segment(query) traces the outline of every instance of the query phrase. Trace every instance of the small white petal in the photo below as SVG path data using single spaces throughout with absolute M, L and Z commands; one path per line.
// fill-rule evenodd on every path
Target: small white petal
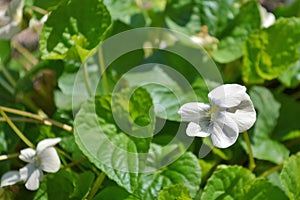
M 261 19 L 261 26 L 265 28 L 267 28 L 275 23 L 276 19 L 273 13 L 267 11 L 264 7 L 260 5 L 259 7 Z
M 237 125 L 230 117 L 226 116 L 225 112 L 220 112 L 219 115 L 218 119 L 216 120 L 210 128 L 212 142 L 214 145 L 215 146 L 221 148 L 226 148 L 230 146 L 235 143 L 238 137 L 238 127 Z
M 245 100 L 243 99 L 245 92 L 246 94 L 246 87 L 236 84 L 224 84 L 226 85 L 222 85 L 209 92 L 208 97 L 210 101 L 220 107 L 227 108 L 233 107 L 238 105 L 241 101 Z
M 207 113 L 210 107 L 210 105 L 204 103 L 192 102 L 191 103 L 187 103 L 182 106 L 181 107 L 178 112 L 181 116 L 183 121 L 195 121 L 200 119 L 203 118 L 207 117 L 208 114 Z
M 246 97 L 244 98 L 248 100 L 246 100 L 242 101 L 239 105 L 233 108 L 229 109 L 226 115 L 232 118 L 238 126 L 239 130 L 239 132 L 243 132 L 251 128 L 255 122 L 256 120 L 256 112 L 254 108 L 253 104 L 249 96 L 250 95 L 244 94 Z M 230 111 L 234 111 L 235 112 L 230 112 Z
M 37 190 L 39 187 L 39 183 L 41 179 L 42 181 L 43 174 L 41 170 L 37 168 L 37 169 L 34 170 L 30 175 L 25 185 L 25 187 L 29 190 Z
M 24 167 L 19 170 L 21 180 L 26 181 L 27 181 L 27 180 L 33 172 L 33 171 L 37 169 L 37 168 L 34 163 L 29 163 L 31 164 L 28 164 Z
M 41 141 L 37 144 L 37 148 L 36 149 L 38 153 L 38 154 L 47 148 L 52 147 L 61 141 L 61 139 L 59 138 L 48 138 L 50 139 L 45 139 Z
M 2 175 L 1 180 L 1 185 L 0 187 L 2 187 L 10 185 L 14 185 L 16 183 L 21 181 L 21 180 L 20 176 L 19 171 L 10 171 Z
M 190 122 L 187 127 L 186 132 L 187 135 L 191 137 L 207 137 L 211 134 L 207 132 L 203 132 L 199 124 L 194 122 Z
M 43 171 L 50 172 L 54 173 L 58 171 L 60 167 L 61 162 L 60 161 L 59 157 L 54 147 L 51 147 L 46 149 L 39 154 L 38 153 L 38 157 L 40 161 L 40 167 Z
M 34 157 L 36 153 L 37 152 L 33 149 L 31 148 L 27 148 L 20 151 L 20 153 L 19 158 L 24 161 L 30 163 L 34 162 Z

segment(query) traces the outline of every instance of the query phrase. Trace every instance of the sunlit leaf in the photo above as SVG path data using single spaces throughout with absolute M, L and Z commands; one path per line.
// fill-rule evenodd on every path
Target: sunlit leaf
M 79 0 L 69 0 L 64 2 L 55 10 L 51 13 L 42 30 L 40 42 L 40 47 L 43 59 L 69 59 L 84 62 L 94 51 L 94 49 L 104 37 L 104 35 L 110 25 L 111 21 L 110 16 L 103 2 L 99 0 L 88 0 L 83 3 Z
M 248 38 L 244 46 L 244 61 L 242 73 L 244 82 L 249 83 L 261 83 L 265 80 L 271 80 L 276 78 L 286 69 L 292 64 L 296 62 L 299 58 L 299 54 L 298 50 L 300 43 L 300 18 L 282 18 L 277 20 L 275 24 L 266 29 L 263 29 L 252 34 Z M 286 38 L 283 41 L 282 38 Z
M 296 200 L 300 198 L 300 181 L 299 183 L 300 177 L 300 167 L 299 169 L 300 161 L 300 153 L 297 154 L 292 156 L 285 162 L 280 176 L 281 182 L 284 187 L 286 190 L 287 194 L 291 200 Z
M 245 188 L 248 185 L 255 179 L 255 176 L 248 170 L 244 168 L 237 166 L 223 166 L 220 170 L 216 171 L 215 172 L 209 179 L 204 189 L 203 193 L 201 197 L 201 200 L 207 200 L 228 199 L 243 199 L 246 193 Z

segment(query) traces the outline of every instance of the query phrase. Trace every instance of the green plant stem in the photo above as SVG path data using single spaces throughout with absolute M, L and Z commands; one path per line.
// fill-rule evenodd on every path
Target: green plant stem
M 32 55 L 31 52 L 30 52 L 25 48 L 17 42 L 15 41 L 13 41 L 12 44 L 13 47 L 26 58 L 27 58 L 30 63 L 34 66 L 38 64 L 38 62 L 39 62 L 37 58 Z
M 15 80 L 7 70 L 4 66 L 1 67 L 3 74 L 8 81 L 11 85 L 11 86 L 15 87 L 17 84 Z
M 66 152 L 61 149 L 57 147 L 54 148 L 58 151 L 56 152 L 58 152 L 69 160 L 72 160 L 72 157 L 67 154 Z
M 14 131 L 23 142 L 28 146 L 32 148 L 34 148 L 34 146 L 31 142 L 31 141 L 27 139 L 24 135 L 17 127 L 10 119 L 2 109 L 0 107 L 0 112 L 2 116 L 6 119 L 6 121 L 9 125 Z
M 87 63 L 85 62 L 84 61 L 83 66 L 84 80 L 85 86 L 90 97 L 91 95 L 92 97 L 92 92 L 89 79 L 88 71 L 87 67 Z
M 108 94 L 110 93 L 110 89 L 107 76 L 105 72 L 105 67 L 103 55 L 102 49 L 101 45 L 98 49 L 98 56 L 99 64 L 99 68 L 101 75 L 102 79 L 103 77 L 103 82 L 106 93 Z
M 9 159 L 15 158 L 19 156 L 19 153 L 13 153 L 15 154 L 1 155 L 0 156 L 0 161 L 6 160 Z
M 16 109 L 0 106 L 0 110 L 4 110 L 2 111 L 7 112 L 19 115 L 26 117 L 28 117 L 39 121 L 45 125 L 51 126 L 53 125 L 61 128 L 69 132 L 73 132 L 73 128 L 70 126 L 59 122 L 51 119 L 45 118 L 39 115 L 31 113 L 25 111 L 21 111 Z
M 34 11 L 42 15 L 44 15 L 48 14 L 48 11 L 36 6 L 31 5 L 27 6 Z
M 80 159 L 72 162 L 68 164 L 65 166 L 63 167 L 66 168 L 70 168 L 79 164 L 87 160 L 87 159 L 88 158 L 84 157 Z
M 14 90 L 13 87 L 12 87 L 4 80 L 0 77 L 0 85 L 10 93 L 10 94 L 14 94 Z
M 283 168 L 283 164 L 282 164 L 275 166 L 261 174 L 259 177 L 261 178 L 265 178 L 266 177 L 274 172 Z
M 43 122 L 34 119 L 30 119 L 21 117 L 10 117 L 11 121 L 15 122 L 19 122 L 34 123 L 41 123 Z M 6 122 L 6 119 L 2 117 L 0 117 L 0 122 Z
M 252 150 L 250 141 L 249 136 L 247 131 L 245 131 L 243 135 L 244 135 L 244 138 L 246 142 L 248 151 L 249 159 L 249 168 L 252 172 L 256 166 L 254 159 Z
M 105 176 L 106 176 L 104 172 L 101 172 L 95 181 L 86 199 L 87 200 L 91 200 L 97 192 L 101 186 L 102 183 L 105 178 Z

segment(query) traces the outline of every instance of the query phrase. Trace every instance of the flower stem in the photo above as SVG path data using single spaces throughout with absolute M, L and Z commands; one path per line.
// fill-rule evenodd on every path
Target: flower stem
M 0 110 L 4 110 L 2 111 L 7 112 L 19 115 L 26 117 L 28 117 L 37 120 L 41 122 L 45 125 L 51 126 L 53 125 L 61 128 L 69 132 L 72 132 L 73 130 L 74 129 L 70 126 L 56 121 L 51 119 L 45 118 L 39 115 L 31 113 L 24 111 L 19 110 L 11 108 L 0 106 Z
M 266 177 L 274 172 L 283 168 L 283 164 L 281 164 L 276 166 L 275 166 L 261 174 L 259 177 L 262 178 Z
M 95 181 L 92 187 L 92 188 L 89 193 L 86 199 L 87 200 L 91 200 L 97 192 L 101 186 L 102 183 L 105 178 L 105 176 L 106 176 L 104 172 L 101 172 Z
M 84 157 L 80 159 L 72 162 L 64 166 L 64 168 L 70 168 L 79 164 L 87 160 L 87 159 L 88 158 Z
M 1 108 L 0 106 L 0 111 L 1 115 L 5 118 L 6 121 L 9 125 L 14 131 L 23 142 L 28 146 L 32 148 L 34 148 L 34 146 L 31 142 L 31 141 L 27 139 L 24 135 L 17 127 L 10 119 L 6 114 Z
M 110 89 L 107 76 L 105 72 L 105 67 L 103 55 L 102 49 L 101 45 L 98 49 L 98 56 L 99 64 L 99 68 L 101 75 L 102 78 L 103 76 L 103 81 L 104 87 L 106 91 L 107 95 L 108 94 L 110 93 Z
M 247 145 L 249 157 L 249 168 L 252 172 L 253 170 L 256 166 L 254 159 L 252 150 L 250 141 L 249 136 L 247 131 L 245 131 L 243 135 Z
M 0 156 L 0 161 L 7 160 L 8 159 L 15 158 L 19 156 L 19 153 L 13 153 L 15 154 L 1 155 Z
M 13 47 L 27 59 L 28 59 L 29 62 L 34 66 L 38 64 L 39 60 L 35 57 L 34 58 L 34 54 L 33 56 L 32 53 L 22 46 L 22 45 L 15 41 L 13 41 L 12 44 Z
M 83 66 L 84 80 L 85 86 L 87 90 L 89 96 L 92 96 L 92 92 L 89 79 L 88 71 L 87 67 L 87 63 L 85 62 L 84 61 Z

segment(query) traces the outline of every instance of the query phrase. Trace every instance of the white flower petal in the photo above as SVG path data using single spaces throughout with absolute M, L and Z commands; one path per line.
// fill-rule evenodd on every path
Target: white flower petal
M 20 151 L 21 154 L 19 156 L 20 159 L 26 162 L 30 163 L 34 162 L 34 157 L 36 153 L 37 152 L 33 149 L 31 148 L 27 148 Z
M 229 109 L 226 115 L 232 118 L 238 126 L 239 130 L 239 132 L 243 132 L 251 128 L 255 122 L 256 120 L 256 112 L 254 108 L 253 104 L 249 96 L 245 93 L 244 95 L 246 96 L 245 99 L 247 100 L 244 100 L 237 106 L 233 108 Z M 230 111 L 234 111 L 235 112 L 230 112 Z
M 260 5 L 259 8 L 261 19 L 261 26 L 265 28 L 267 28 L 275 23 L 276 19 L 273 13 L 267 11 L 264 7 Z
M 194 122 L 190 122 L 187 127 L 186 132 L 187 135 L 193 137 L 207 137 L 211 134 L 207 132 L 204 132 L 202 131 L 200 126 L 199 124 Z
M 21 180 L 20 176 L 19 171 L 10 171 L 2 175 L 1 180 L 1 185 L 0 187 L 2 187 L 10 185 L 14 185 L 16 183 L 21 181 Z
M 220 112 L 218 118 L 213 124 L 210 128 L 212 142 L 214 145 L 215 146 L 221 148 L 226 148 L 230 146 L 235 143 L 237 139 L 239 134 L 238 131 L 238 127 L 236 123 L 229 117 L 224 113 L 226 112 Z
M 245 92 L 246 94 L 246 87 L 236 84 L 224 84 L 226 85 L 222 85 L 209 92 L 208 97 L 210 101 L 220 107 L 227 108 L 233 107 L 238 105 L 241 101 L 245 100 L 243 99 Z
M 178 112 L 181 116 L 183 121 L 195 121 L 200 119 L 203 118 L 207 117 L 208 114 L 207 113 L 210 107 L 210 105 L 204 103 L 192 102 L 191 103 L 187 103 L 180 107 L 179 111 Z
M 61 139 L 59 138 L 48 138 L 50 139 L 45 139 L 41 141 L 37 144 L 37 148 L 36 149 L 38 153 L 38 154 L 47 148 L 52 147 L 61 141 Z
M 54 147 L 51 147 L 46 149 L 39 154 L 38 153 L 38 157 L 40 161 L 40 167 L 43 171 L 50 172 L 54 173 L 58 171 L 60 167 L 61 162 L 60 161 L 59 157 Z
M 35 163 L 32 163 L 28 164 L 24 167 L 19 170 L 21 180 L 26 181 L 27 181 L 27 180 L 33 172 L 33 171 L 37 169 L 37 166 L 36 168 Z
M 37 190 L 39 187 L 39 183 L 41 179 L 42 181 L 43 173 L 39 168 L 38 170 L 38 168 L 34 170 L 30 175 L 25 185 L 25 187 L 29 190 Z

